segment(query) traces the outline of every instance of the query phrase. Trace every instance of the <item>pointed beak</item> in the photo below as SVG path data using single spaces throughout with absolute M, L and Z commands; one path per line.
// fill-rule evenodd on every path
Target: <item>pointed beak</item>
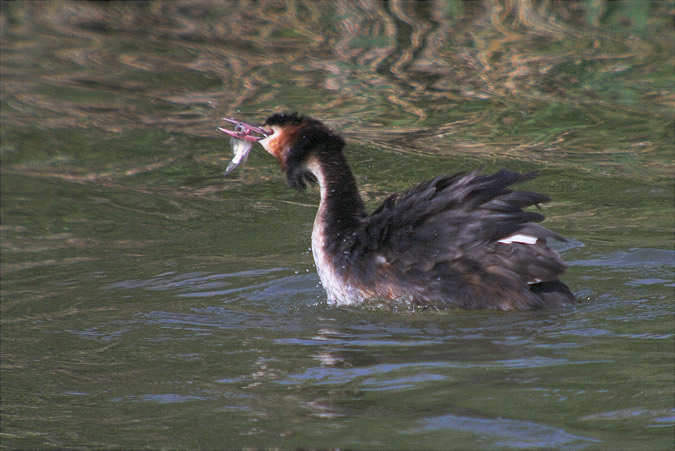
M 266 138 L 272 134 L 272 130 L 266 130 L 260 127 L 230 118 L 224 118 L 222 119 L 234 125 L 234 129 L 230 130 L 220 127 L 217 128 L 222 132 L 235 138 L 252 142 L 256 142 L 265 138 Z

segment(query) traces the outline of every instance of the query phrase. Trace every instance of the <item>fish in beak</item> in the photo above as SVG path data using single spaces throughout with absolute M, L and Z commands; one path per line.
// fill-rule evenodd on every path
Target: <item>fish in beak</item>
M 230 130 L 220 127 L 217 128 L 222 132 L 230 136 L 230 140 L 234 155 L 232 160 L 225 171 L 225 175 L 227 175 L 240 165 L 246 162 L 254 143 L 266 138 L 273 133 L 271 130 L 266 130 L 260 127 L 241 121 L 230 118 L 224 118 L 222 119 L 234 125 L 234 129 Z

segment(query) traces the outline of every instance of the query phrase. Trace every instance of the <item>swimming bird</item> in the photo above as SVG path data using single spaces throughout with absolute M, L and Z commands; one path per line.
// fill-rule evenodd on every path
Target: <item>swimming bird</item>
M 345 141 L 321 121 L 296 114 L 276 113 L 259 126 L 228 118 L 236 130 L 219 129 L 232 137 L 259 144 L 278 161 L 290 187 L 303 190 L 310 184 L 319 184 L 320 201 L 311 237 L 313 255 L 319 277 L 330 302 L 337 304 L 356 304 L 369 299 L 409 301 L 418 306 L 441 308 L 523 310 L 576 302 L 573 293 L 559 278 L 567 268 L 558 254 L 546 244 L 549 239 L 566 241 L 563 237 L 538 224 L 545 218 L 540 212 L 522 210 L 551 200 L 547 195 L 511 189 L 511 185 L 532 179 L 536 173 L 519 173 L 503 169 L 491 175 L 481 175 L 479 170 L 438 177 L 412 187 L 405 192 L 390 195 L 371 214 L 367 213 L 353 174 L 343 152 Z

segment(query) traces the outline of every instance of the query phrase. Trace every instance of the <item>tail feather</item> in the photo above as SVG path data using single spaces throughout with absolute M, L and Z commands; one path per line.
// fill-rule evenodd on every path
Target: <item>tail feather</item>
M 558 280 L 553 281 L 548 281 L 530 285 L 530 290 L 544 300 L 544 306 L 556 306 L 574 304 L 578 302 L 571 290 L 563 283 Z

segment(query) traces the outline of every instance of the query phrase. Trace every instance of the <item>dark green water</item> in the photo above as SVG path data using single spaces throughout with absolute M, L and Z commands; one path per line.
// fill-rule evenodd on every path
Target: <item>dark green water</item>
M 2 149 L 1 448 L 242 448 L 246 447 L 398 449 L 507 448 L 672 449 L 675 420 L 674 389 L 673 112 L 673 3 L 659 2 L 411 2 L 188 2 L 110 3 L 60 2 L 2 2 Z M 547 226 L 571 239 L 559 249 L 571 266 L 564 279 L 583 302 L 573 309 L 545 312 L 397 312 L 375 306 L 336 308 L 325 303 L 308 247 L 319 194 L 290 192 L 272 159 L 257 149 L 244 170 L 224 179 L 223 171 L 231 157 L 228 141 L 215 130 L 225 115 L 259 122 L 274 111 L 289 109 L 321 118 L 348 138 L 347 154 L 371 208 L 387 194 L 436 175 L 475 168 L 541 171 L 528 188 L 548 193 L 555 200 L 544 207 Z

